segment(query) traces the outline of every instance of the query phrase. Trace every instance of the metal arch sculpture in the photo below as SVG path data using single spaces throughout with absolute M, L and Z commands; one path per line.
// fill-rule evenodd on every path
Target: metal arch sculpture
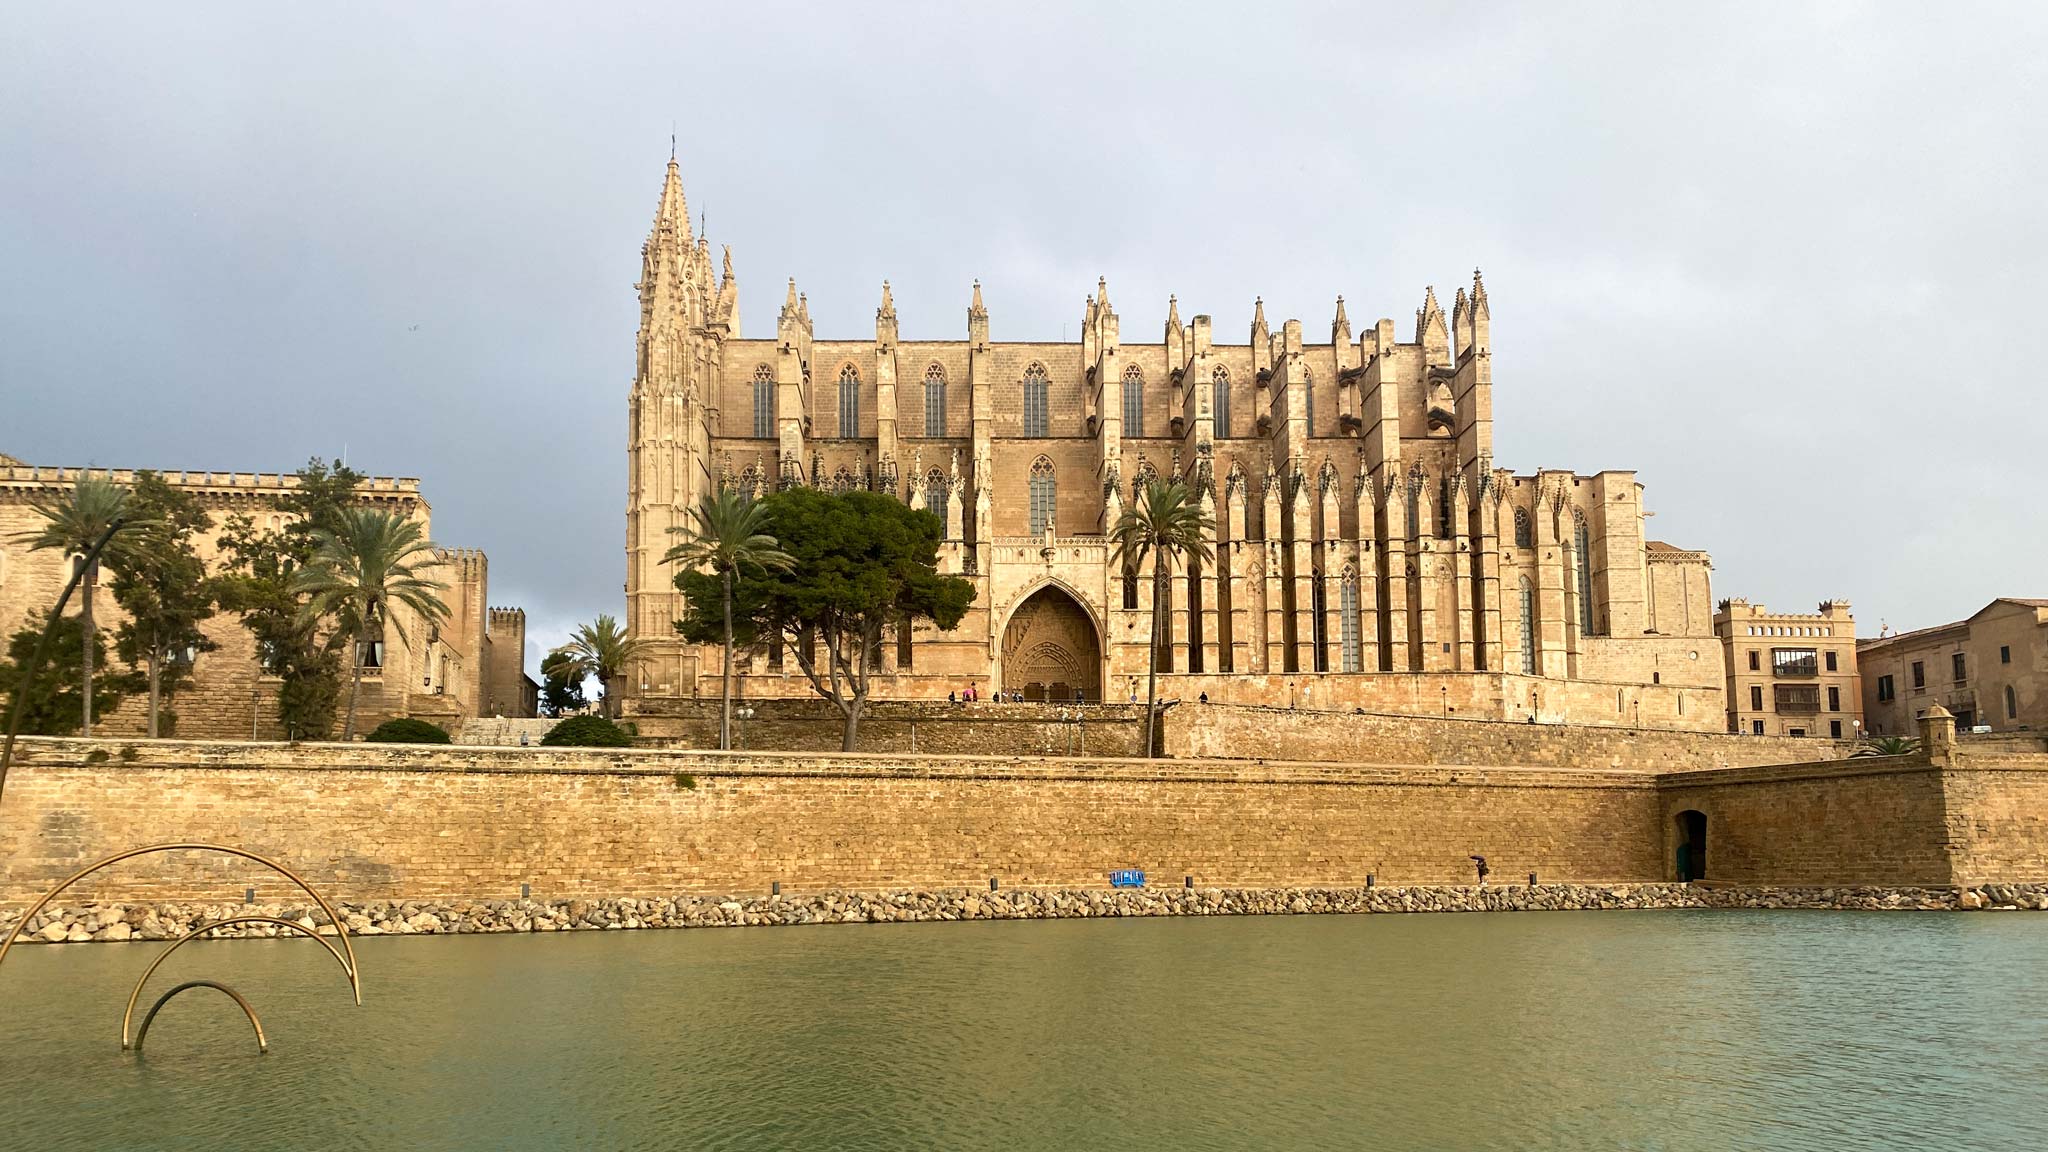
M 326 949 L 342 967 L 360 1006 L 360 991 L 356 972 L 338 950 L 315 930 L 299 923 L 275 917 L 251 915 L 231 917 L 196 927 L 167 946 L 151 963 L 138 980 L 132 992 L 122 1019 L 122 1049 L 141 1048 L 141 1036 L 137 1035 L 131 1044 L 130 1027 L 135 1007 L 148 980 L 162 963 L 174 952 L 188 942 L 216 929 L 239 924 L 267 923 L 310 937 Z M 175 990 L 158 1001 L 148 1014 L 151 1018 Z M 258 1024 L 259 1043 L 263 1036 Z M 146 1017 L 143 1032 L 148 1030 Z
M 135 1050 L 140 1051 L 143 1040 L 157 1014 L 168 1001 L 182 992 L 194 988 L 205 987 L 217 989 L 232 998 L 246 1014 L 254 1029 L 259 1046 L 259 1054 L 267 1054 L 267 1041 L 259 1019 L 246 999 L 229 986 L 210 980 L 195 980 L 180 984 L 169 990 L 154 1003 L 146 1015 L 134 1045 Z M 129 1046 L 124 1041 L 124 1050 Z
M 207 843 L 167 843 L 132 849 L 103 858 L 65 878 L 23 913 L 0 946 L 0 964 L 30 921 L 59 894 L 88 875 L 110 865 L 136 856 L 169 851 L 213 851 L 241 857 L 262 864 L 288 879 L 322 908 L 342 943 L 340 952 L 316 931 L 292 921 L 260 916 L 232 917 L 197 927 L 171 944 L 153 961 L 131 994 L 122 1027 L 123 1049 L 129 1049 L 128 1027 L 143 985 L 165 958 L 188 941 L 215 928 L 238 923 L 268 922 L 312 937 L 337 958 L 346 972 L 357 1007 L 361 1005 L 360 975 L 346 924 L 332 905 L 297 874 L 277 862 L 247 850 Z M 213 987 L 227 994 L 242 1007 L 257 1032 L 260 1050 L 267 1053 L 267 1044 L 255 1012 L 238 992 L 217 982 L 201 980 L 181 984 L 160 997 L 146 1015 L 132 1045 L 138 1051 L 154 1017 L 169 999 L 192 987 Z

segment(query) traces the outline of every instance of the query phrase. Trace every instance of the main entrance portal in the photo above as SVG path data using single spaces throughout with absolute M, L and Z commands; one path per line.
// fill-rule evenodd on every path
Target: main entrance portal
M 1101 703 L 1101 653 L 1093 622 L 1081 605 L 1062 589 L 1048 585 L 1029 596 L 1013 613 L 1005 629 L 1003 645 L 1002 691 L 1022 693 L 1027 701 L 1073 702 L 1077 689 L 1088 703 Z

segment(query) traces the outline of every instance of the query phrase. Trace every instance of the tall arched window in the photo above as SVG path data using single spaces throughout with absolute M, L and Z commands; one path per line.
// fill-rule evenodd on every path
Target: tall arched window
M 2016 719 L 2017 714 L 2016 695 L 2014 687 L 2009 684 L 2004 687 L 2004 696 L 2006 716 L 2008 720 Z
M 1514 533 L 1514 545 L 1519 548 L 1533 548 L 1533 533 L 1532 522 L 1528 512 L 1517 507 L 1514 511 L 1513 527 Z
M 1362 671 L 1362 650 L 1360 628 L 1360 588 L 1357 571 L 1348 565 L 1342 575 L 1340 589 L 1341 670 L 1349 674 Z
M 843 368 L 839 378 L 838 409 L 838 433 L 841 438 L 857 438 L 859 434 L 859 404 L 860 380 L 857 370 L 850 365 Z
M 941 366 L 933 363 L 925 373 L 925 436 L 930 437 L 944 436 L 946 432 L 946 378 Z
M 1595 635 L 1590 556 L 1589 533 L 1583 513 L 1575 508 L 1574 513 L 1574 543 L 1579 591 L 1579 612 L 1581 634 Z
M 929 471 L 925 480 L 926 507 L 939 517 L 942 527 L 942 537 L 947 519 L 950 496 L 950 487 L 945 474 L 941 469 L 935 467 Z
M 1031 535 L 1039 535 L 1056 524 L 1055 512 L 1056 492 L 1054 468 L 1048 457 L 1041 456 L 1032 464 L 1029 475 L 1029 522 Z
M 1226 369 L 1219 365 L 1213 372 L 1212 406 L 1213 436 L 1219 439 L 1230 436 L 1230 378 Z
M 1442 539 L 1452 539 L 1454 535 L 1454 519 L 1455 511 L 1453 507 L 1451 478 L 1447 475 L 1440 478 L 1437 511 L 1437 538 Z
M 1124 371 L 1122 383 L 1122 435 L 1129 437 L 1140 437 L 1144 435 L 1143 377 L 1137 366 L 1133 365 Z
M 1305 434 L 1311 437 L 1315 435 L 1314 393 L 1314 379 L 1312 371 L 1304 369 L 1303 402 Z
M 753 437 L 763 439 L 772 439 L 776 437 L 775 418 L 775 383 L 772 371 L 767 364 L 757 366 L 753 378 Z
M 1535 621 L 1534 608 L 1534 591 L 1531 581 L 1527 576 L 1522 576 L 1519 583 L 1519 625 L 1522 674 L 1534 676 L 1536 665 Z
M 1042 365 L 1034 363 L 1027 368 L 1023 380 L 1023 434 L 1027 437 L 1049 437 L 1048 390 L 1046 372 Z

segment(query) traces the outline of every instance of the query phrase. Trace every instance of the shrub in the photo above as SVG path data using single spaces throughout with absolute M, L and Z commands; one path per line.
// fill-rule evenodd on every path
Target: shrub
M 394 718 L 381 724 L 364 738 L 368 741 L 419 744 L 451 744 L 450 734 L 435 724 L 414 718 Z
M 678 772 L 673 775 L 673 780 L 676 787 L 683 790 L 694 790 L 697 786 L 694 775 L 686 772 Z
M 629 734 L 612 722 L 600 716 L 587 715 L 567 718 L 551 728 L 540 741 L 543 746 L 611 747 L 629 747 L 633 743 Z

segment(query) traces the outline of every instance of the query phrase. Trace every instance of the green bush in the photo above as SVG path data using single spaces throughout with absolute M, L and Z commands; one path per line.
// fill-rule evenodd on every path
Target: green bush
M 541 744 L 547 746 L 606 747 L 631 747 L 632 739 L 628 733 L 612 722 L 600 716 L 586 715 L 566 719 L 551 728 L 542 738 Z
M 394 718 L 381 724 L 364 738 L 368 741 L 416 744 L 451 744 L 450 735 L 437 725 L 414 718 Z

